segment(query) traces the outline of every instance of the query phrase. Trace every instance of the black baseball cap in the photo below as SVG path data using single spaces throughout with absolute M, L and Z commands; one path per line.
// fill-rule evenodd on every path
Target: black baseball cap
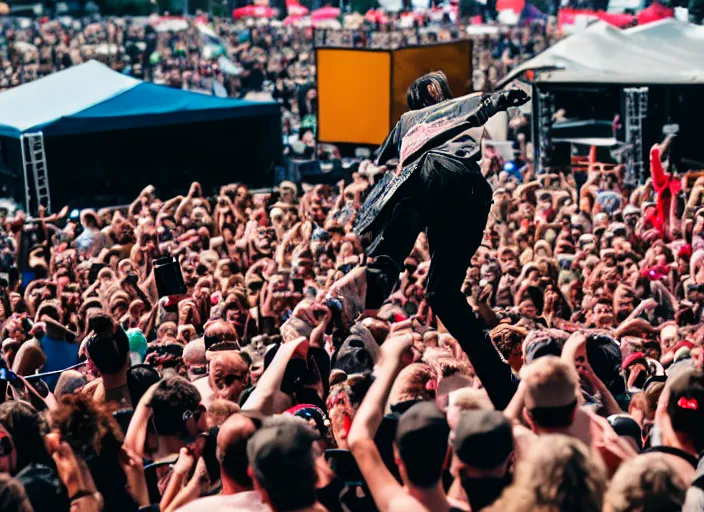
M 441 437 L 446 441 L 450 431 L 445 415 L 433 402 L 427 401 L 423 401 L 415 404 L 402 414 L 399 419 L 396 431 L 395 439 L 397 446 L 401 449 L 406 446 L 412 449 L 419 448 L 412 445 L 415 441 L 419 441 L 424 438 Z
M 276 481 L 277 488 L 286 487 L 287 483 L 296 486 L 311 478 L 314 486 L 317 473 L 312 449 L 313 443 L 319 439 L 318 433 L 302 419 L 292 416 L 288 417 L 278 417 L 276 422 L 269 423 L 265 421 L 262 427 L 252 436 L 247 445 L 247 453 L 250 465 L 268 481 Z
M 560 356 L 563 348 L 564 342 L 563 340 L 549 336 L 545 336 L 532 341 L 526 348 L 525 357 L 525 363 L 528 364 L 541 357 L 551 355 Z
M 670 394 L 667 409 L 673 428 L 677 432 L 688 435 L 698 451 L 704 450 L 704 372 L 692 369 L 679 372 L 670 384 Z
M 628 414 L 616 414 L 608 417 L 607 419 L 612 427 L 616 434 L 622 437 L 629 437 L 634 440 L 639 449 L 642 449 L 643 440 L 642 437 L 642 430 L 639 424 Z
M 407 471 L 409 479 L 414 485 L 425 486 L 432 485 L 438 481 L 442 472 L 442 467 L 447 454 L 448 439 L 450 431 L 445 415 L 433 402 L 424 401 L 415 404 L 399 417 L 395 437 L 395 442 Z
M 511 424 L 501 412 L 492 410 L 470 410 L 462 413 L 454 435 L 453 447 L 456 455 L 464 463 L 471 467 L 483 470 L 491 470 L 505 462 L 514 450 L 514 439 Z

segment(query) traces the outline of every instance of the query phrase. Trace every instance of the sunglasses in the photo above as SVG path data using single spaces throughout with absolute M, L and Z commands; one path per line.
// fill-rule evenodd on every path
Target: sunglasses
M 184 411 L 182 418 L 184 424 L 188 422 L 192 417 L 197 424 L 202 415 L 205 411 L 203 407 L 199 405 L 194 411 L 188 410 Z

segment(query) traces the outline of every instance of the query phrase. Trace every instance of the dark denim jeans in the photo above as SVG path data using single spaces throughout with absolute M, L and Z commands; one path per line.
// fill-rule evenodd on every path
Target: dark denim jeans
M 481 174 L 477 162 L 448 162 L 447 157 L 430 153 L 425 156 L 426 161 L 397 191 L 372 229 L 377 242 L 368 256 L 381 260 L 390 259 L 396 268 L 388 270 L 397 277 L 420 232 L 426 228 L 431 258 L 427 289 L 428 304 L 468 355 L 477 374 L 497 409 L 504 409 L 515 391 L 515 382 L 510 367 L 502 358 L 488 336 L 485 325 L 475 314 L 460 290 L 472 258 L 482 241 L 492 200 L 492 190 Z

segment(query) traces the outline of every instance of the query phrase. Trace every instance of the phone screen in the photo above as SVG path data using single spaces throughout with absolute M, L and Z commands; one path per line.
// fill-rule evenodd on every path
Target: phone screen
M 159 298 L 167 296 L 180 295 L 185 294 L 187 290 L 183 276 L 182 270 L 178 260 L 174 257 L 165 257 L 153 261 L 154 269 L 154 274 Z

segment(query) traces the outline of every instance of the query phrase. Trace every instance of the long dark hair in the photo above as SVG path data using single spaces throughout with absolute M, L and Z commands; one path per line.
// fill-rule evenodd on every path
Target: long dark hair
M 411 110 L 417 110 L 454 98 L 448 83 L 447 76 L 441 71 L 433 71 L 422 76 L 415 80 L 411 86 L 407 89 L 407 104 Z
M 0 424 L 11 434 L 17 453 L 17 470 L 20 471 L 32 463 L 45 465 L 51 467 L 55 466 L 45 447 L 43 437 L 49 428 L 33 406 L 26 402 L 14 401 L 9 401 L 0 405 Z
M 97 490 L 102 493 L 105 501 L 104 512 L 117 512 L 136 509 L 136 504 L 125 488 L 128 480 L 119 464 L 120 450 L 124 439 L 119 425 L 105 405 L 99 404 L 86 395 L 68 395 L 61 398 L 58 407 L 51 412 L 51 425 L 60 432 L 62 439 L 68 443 L 76 454 L 84 459 L 94 479 Z

